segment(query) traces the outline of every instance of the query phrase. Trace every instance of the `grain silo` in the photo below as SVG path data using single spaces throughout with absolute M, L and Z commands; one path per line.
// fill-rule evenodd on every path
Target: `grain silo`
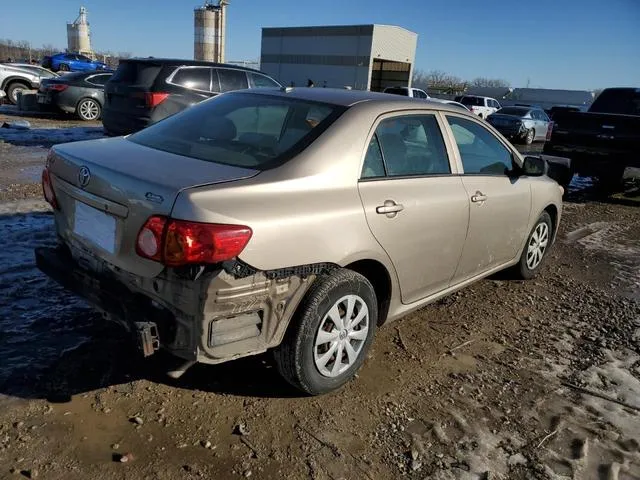
M 228 0 L 219 0 L 217 5 L 207 0 L 202 7 L 197 7 L 194 11 L 194 60 L 224 63 L 225 57 L 226 6 L 228 5 Z
M 89 23 L 87 21 L 87 11 L 85 7 L 81 6 L 79 11 L 79 15 L 75 21 L 67 24 L 68 52 L 80 53 L 88 55 L 92 54 L 90 39 Z

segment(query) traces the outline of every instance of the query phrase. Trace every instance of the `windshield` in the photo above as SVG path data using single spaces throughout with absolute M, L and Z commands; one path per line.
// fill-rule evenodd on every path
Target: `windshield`
M 128 137 L 130 141 L 152 148 L 205 161 L 220 163 L 234 166 L 264 170 L 281 164 L 304 149 L 324 131 L 346 108 L 338 106 L 281 97 L 239 92 L 221 95 L 197 105 Z
M 484 106 L 484 99 L 480 97 L 463 97 L 460 101 L 463 105 L 470 106 Z
M 516 107 L 505 107 L 495 112 L 499 114 L 511 115 L 520 117 L 524 117 L 530 110 L 526 108 Z

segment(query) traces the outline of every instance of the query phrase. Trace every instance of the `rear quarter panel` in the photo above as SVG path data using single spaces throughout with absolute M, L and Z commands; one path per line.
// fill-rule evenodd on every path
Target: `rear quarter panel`
M 330 262 L 343 266 L 360 259 L 372 259 L 380 261 L 392 273 L 393 268 L 388 258 L 369 230 L 357 186 L 368 133 L 377 115 L 373 112 L 350 110 L 346 112 L 306 150 L 283 166 L 263 172 L 253 178 L 213 187 L 204 187 L 185 190 L 177 198 L 171 215 L 176 218 L 215 223 L 243 224 L 252 228 L 253 236 L 240 256 L 241 260 L 260 270 L 270 270 L 301 265 Z

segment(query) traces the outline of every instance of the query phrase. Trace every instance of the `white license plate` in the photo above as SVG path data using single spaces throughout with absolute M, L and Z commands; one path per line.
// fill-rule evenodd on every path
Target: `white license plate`
M 74 234 L 87 240 L 106 251 L 110 253 L 115 253 L 115 244 L 116 222 L 115 217 L 112 216 L 81 202 L 75 201 L 74 230 Z

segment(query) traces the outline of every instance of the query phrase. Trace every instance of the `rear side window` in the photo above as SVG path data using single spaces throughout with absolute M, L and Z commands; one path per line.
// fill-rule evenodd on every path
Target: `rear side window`
M 171 78 L 170 83 L 190 89 L 205 91 L 210 91 L 211 75 L 211 69 L 204 67 L 182 67 L 175 72 Z
M 400 88 L 389 88 L 385 89 L 384 93 L 399 95 L 404 96 L 408 96 L 408 89 Z
M 111 79 L 112 83 L 123 83 L 148 87 L 152 86 L 161 69 L 161 65 L 142 62 L 137 62 L 128 61 L 120 63 L 116 72 Z
M 253 88 L 277 88 L 281 86 L 276 82 L 270 78 L 264 75 L 253 73 L 248 73 L 252 89 Z
M 640 89 L 604 89 L 600 94 L 589 109 L 589 112 L 606 113 L 634 115 L 640 115 Z
M 220 84 L 220 91 L 225 92 L 244 89 L 248 88 L 247 76 L 245 72 L 240 70 L 226 69 L 218 69 L 218 72 Z
M 130 141 L 159 150 L 211 162 L 262 170 L 280 165 L 314 141 L 346 108 L 338 106 L 281 97 L 242 93 L 231 93 L 198 104 L 128 137 Z
M 87 78 L 86 81 L 91 84 L 99 86 L 103 86 L 109 79 L 112 75 L 108 74 L 102 74 L 98 75 L 94 75 Z
M 379 165 L 377 149 L 381 148 L 382 157 L 384 161 L 384 170 L 387 176 L 439 175 L 450 173 L 450 166 L 445 146 L 438 123 L 433 115 L 412 115 L 390 118 L 381 122 L 375 133 L 376 142 L 372 141 L 367 152 L 362 174 L 363 178 L 377 177 L 382 175 Z

